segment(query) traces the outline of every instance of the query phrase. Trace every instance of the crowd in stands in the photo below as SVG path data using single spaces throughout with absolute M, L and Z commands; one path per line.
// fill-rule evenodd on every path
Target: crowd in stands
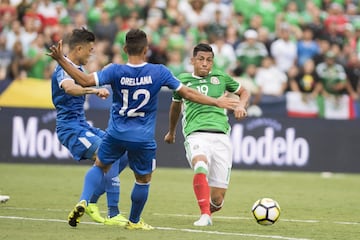
M 131 28 L 141 28 L 148 33 L 151 48 L 148 53 L 148 62 L 164 64 L 176 75 L 185 71 L 191 71 L 190 59 L 193 46 L 200 42 L 209 42 L 215 53 L 215 67 L 222 69 L 247 86 L 252 94 L 252 104 L 257 105 L 263 101 L 270 102 L 282 100 L 287 91 L 306 93 L 307 97 L 314 98 L 320 95 L 324 96 L 345 94 L 356 101 L 359 97 L 360 59 L 360 0 L 173 0 L 22 0 L 0 0 L 0 93 L 11 81 L 31 78 L 49 80 L 55 64 L 45 53 L 49 47 L 64 38 L 66 54 L 66 37 L 74 28 L 85 27 L 91 29 L 97 37 L 94 57 L 86 67 L 89 72 L 97 70 L 111 62 L 123 63 L 127 61 L 123 48 L 126 32 Z

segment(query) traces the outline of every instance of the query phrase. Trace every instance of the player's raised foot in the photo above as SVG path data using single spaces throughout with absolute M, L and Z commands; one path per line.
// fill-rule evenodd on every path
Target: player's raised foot
M 104 223 L 105 219 L 100 214 L 99 208 L 98 207 L 96 203 L 89 203 L 85 211 L 88 216 L 94 221 L 100 223 Z
M 141 219 L 140 220 L 138 223 L 134 223 L 130 221 L 129 220 L 125 226 L 125 229 L 132 230 L 152 230 L 155 228 L 150 225 L 146 223 Z
M 73 210 L 69 213 L 68 218 L 68 222 L 70 226 L 75 227 L 76 227 L 79 222 L 80 216 L 81 218 L 84 214 L 86 210 L 86 202 L 85 200 L 81 200 L 80 202 L 76 204 Z
M 196 221 L 192 224 L 195 226 L 211 226 L 212 224 L 212 220 L 210 215 L 206 214 L 202 214 L 199 219 L 199 220 Z
M 8 201 L 10 198 L 9 196 L 5 195 L 0 195 L 0 203 L 4 203 Z
M 124 227 L 128 222 L 129 220 L 121 214 L 119 214 L 111 218 L 105 218 L 104 224 L 107 225 L 115 225 Z

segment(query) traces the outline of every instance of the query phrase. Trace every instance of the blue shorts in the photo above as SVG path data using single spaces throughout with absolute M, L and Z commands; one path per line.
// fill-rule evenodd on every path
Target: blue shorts
M 155 140 L 148 142 L 132 142 L 121 140 L 114 138 L 107 133 L 103 138 L 103 140 L 99 148 L 98 156 L 100 160 L 103 164 L 108 165 L 113 163 L 117 160 L 127 151 L 128 159 L 130 168 L 138 175 L 145 175 L 150 173 L 155 170 L 156 166 L 156 144 Z
M 98 128 L 95 128 L 86 123 L 80 123 L 82 124 L 76 123 L 72 124 L 71 122 L 66 124 L 61 124 L 57 125 L 56 131 L 60 142 L 69 150 L 75 160 L 79 161 L 85 159 L 92 159 L 98 148 L 100 144 L 105 133 L 104 131 Z

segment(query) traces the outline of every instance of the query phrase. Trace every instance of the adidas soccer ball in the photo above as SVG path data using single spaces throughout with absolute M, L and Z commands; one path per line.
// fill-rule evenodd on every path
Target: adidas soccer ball
M 252 213 L 254 217 L 258 224 L 263 225 L 271 225 L 275 223 L 279 218 L 281 210 L 279 204 L 274 200 L 270 198 L 261 198 L 254 203 L 252 209 Z

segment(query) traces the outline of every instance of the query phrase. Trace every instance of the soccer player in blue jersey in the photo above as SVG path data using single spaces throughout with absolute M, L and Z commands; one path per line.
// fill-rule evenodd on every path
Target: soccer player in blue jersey
M 59 140 L 64 146 L 68 148 L 75 160 L 79 161 L 83 159 L 96 159 L 96 152 L 105 134 L 103 130 L 91 126 L 86 120 L 84 108 L 85 94 L 95 94 L 101 98 L 105 98 L 109 96 L 109 91 L 105 88 L 98 88 L 82 87 L 58 65 L 55 70 L 52 76 L 52 97 L 53 103 L 57 111 L 56 130 Z M 103 181 L 96 190 L 89 200 L 89 204 L 86 212 L 95 222 L 102 222 L 107 225 L 125 225 L 127 219 L 121 215 L 118 208 L 120 187 L 119 176 L 119 172 L 127 165 L 127 157 L 126 154 L 120 162 L 120 160 L 113 164 L 110 170 L 105 176 Z M 81 71 L 84 71 L 83 65 L 86 64 L 93 51 L 95 38 L 95 35 L 85 29 L 75 29 L 72 33 L 69 39 L 69 46 L 70 50 L 66 60 Z M 108 207 L 108 218 L 102 218 L 96 203 L 98 198 L 106 191 Z M 69 225 L 76 226 L 77 222 L 73 220 L 73 216 L 69 216 Z
M 144 31 L 137 29 L 132 29 L 126 33 L 126 43 L 124 49 L 128 56 L 128 63 L 123 65 L 117 64 L 112 64 L 92 74 L 87 74 L 77 69 L 66 60 L 62 53 L 62 45 L 61 40 L 57 46 L 51 46 L 48 55 L 55 59 L 78 83 L 85 87 L 89 86 L 110 84 L 113 91 L 113 101 L 107 131 L 99 148 L 98 157 L 94 167 L 89 170 L 86 176 L 81 200 L 72 211 L 76 219 L 80 218 L 87 209 L 87 201 L 101 181 L 104 172 L 127 150 L 130 168 L 134 171 L 135 181 L 131 195 L 132 204 L 126 229 L 135 229 L 150 230 L 154 228 L 142 220 L 141 215 L 148 197 L 149 189 L 152 173 L 156 166 L 156 144 L 154 134 L 156 121 L 158 94 L 162 87 L 165 86 L 179 93 L 183 98 L 200 103 L 225 108 L 234 109 L 241 101 L 223 96 L 217 99 L 209 97 L 181 84 L 164 65 L 147 63 L 145 60 L 148 47 L 147 35 Z

